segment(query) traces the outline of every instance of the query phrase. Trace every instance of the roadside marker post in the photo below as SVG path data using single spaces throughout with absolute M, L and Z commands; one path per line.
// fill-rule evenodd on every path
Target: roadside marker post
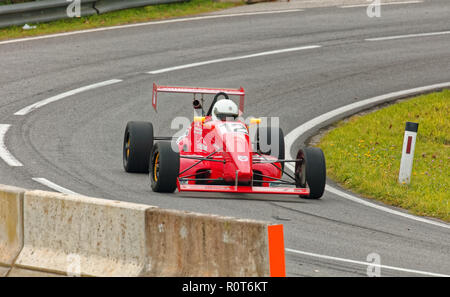
M 403 184 L 410 184 L 411 180 L 411 176 L 413 163 L 414 154 L 416 139 L 418 128 L 419 123 L 410 122 L 406 122 L 403 146 L 400 167 L 399 178 L 399 182 Z
M 284 238 L 283 229 L 283 225 L 274 225 L 268 226 L 268 232 L 269 254 L 270 276 L 273 277 L 286 277 L 285 256 Z

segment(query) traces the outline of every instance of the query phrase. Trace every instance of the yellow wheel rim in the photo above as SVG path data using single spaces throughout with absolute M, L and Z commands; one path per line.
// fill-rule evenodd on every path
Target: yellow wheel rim
M 155 158 L 154 165 L 154 180 L 157 181 L 158 179 L 157 173 L 158 165 L 159 157 L 159 153 L 157 153 Z
M 130 153 L 130 138 L 128 138 L 127 145 L 126 153 L 127 157 L 128 160 Z

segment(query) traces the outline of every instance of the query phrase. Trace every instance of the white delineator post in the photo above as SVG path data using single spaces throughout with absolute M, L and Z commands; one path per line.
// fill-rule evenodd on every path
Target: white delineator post
M 408 122 L 406 124 L 404 138 L 400 167 L 399 178 L 399 182 L 403 184 L 410 184 L 413 162 L 416 139 L 418 128 L 418 123 Z

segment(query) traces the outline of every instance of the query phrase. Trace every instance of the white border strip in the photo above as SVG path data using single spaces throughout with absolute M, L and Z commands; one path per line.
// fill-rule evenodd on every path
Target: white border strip
M 435 221 L 433 221 L 406 213 L 389 208 L 366 201 L 344 192 L 333 187 L 327 184 L 325 190 L 339 196 L 344 198 L 364 205 L 370 207 L 392 214 L 410 219 L 424 223 L 430 224 L 441 227 L 445 228 L 450 229 L 450 225 L 449 225 Z
M 381 6 L 388 5 L 393 5 L 410 4 L 414 4 L 423 3 L 423 1 L 404 1 L 402 2 L 390 2 L 382 3 L 378 4 Z M 340 8 L 350 8 L 363 7 L 367 7 L 372 4 L 369 3 L 367 4 L 362 4 L 348 5 L 344 5 L 338 7 Z M 373 4 L 371 5 L 376 5 L 374 4 Z
M 58 185 L 44 178 L 32 178 L 33 180 L 46 186 L 61 193 L 65 194 L 76 195 L 81 195 L 77 193 Z
M 296 128 L 289 133 L 285 137 L 286 155 L 286 159 L 293 159 L 291 155 L 291 149 L 295 141 L 305 133 L 327 121 L 340 116 L 345 113 L 358 110 L 368 106 L 373 105 L 403 97 L 443 88 L 450 87 L 450 82 L 446 82 L 444 83 L 436 84 L 412 89 L 395 92 L 371 98 L 358 102 L 344 106 L 326 113 L 311 120 Z M 411 215 L 372 203 L 365 200 L 343 192 L 328 185 L 327 184 L 326 190 L 343 198 L 386 212 L 424 223 L 450 229 L 450 225 Z M 287 163 L 285 166 L 294 171 L 292 164 Z
M 361 265 L 368 266 L 377 267 L 385 269 L 411 273 L 437 277 L 450 277 L 450 275 L 441 274 L 410 269 L 401 268 L 397 267 L 378 264 L 367 262 L 352 260 L 348 259 L 329 256 L 302 251 L 286 248 L 285 251 L 288 252 L 307 256 L 329 260 Z
M 425 33 L 409 34 L 405 35 L 389 36 L 385 37 L 369 38 L 365 39 L 365 41 L 380 41 L 391 40 L 408 38 L 423 37 L 435 36 L 444 35 L 450 34 L 450 31 L 443 31 L 439 32 L 433 32 Z
M 144 26 L 165 24 L 172 23 L 185 22 L 201 20 L 222 18 L 242 16 L 260 15 L 269 14 L 274 14 L 296 12 L 300 12 L 304 10 L 300 9 L 291 9 L 289 10 L 282 10 L 266 11 L 254 12 L 240 13 L 217 15 L 213 15 L 193 17 L 167 20 L 161 21 L 146 22 L 142 23 L 122 25 L 118 26 L 107 27 L 90 29 L 70 32 L 60 33 L 40 36 L 24 38 L 2 41 L 0 41 L 0 45 L 36 40 L 68 36 L 82 34 L 87 33 L 98 32 L 121 29 L 128 28 L 140 27 Z
M 312 45 L 310 46 L 306 46 L 276 50 L 263 52 L 252 54 L 240 56 L 217 59 L 188 64 L 161 69 L 148 72 L 148 74 L 158 74 L 178 70 L 196 67 L 206 65 L 224 62 L 234 61 L 238 60 L 258 57 L 263 56 L 278 54 L 297 51 L 319 48 L 322 46 L 316 45 Z
M 10 153 L 5 144 L 5 137 L 6 133 L 10 127 L 12 125 L 6 124 L 0 124 L 0 158 L 4 160 L 8 165 L 14 167 L 19 167 L 24 165 L 20 162 Z
M 19 116 L 25 115 L 33 111 L 34 110 L 53 102 L 57 101 L 76 94 L 97 88 L 98 88 L 110 85 L 121 82 L 123 80 L 117 79 L 112 79 L 114 80 L 110 80 L 90 85 L 75 89 L 43 100 L 28 106 L 14 113 L 14 115 L 21 115 Z

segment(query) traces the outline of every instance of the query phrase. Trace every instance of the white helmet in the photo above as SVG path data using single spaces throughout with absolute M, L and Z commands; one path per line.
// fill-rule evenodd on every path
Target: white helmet
M 227 99 L 221 99 L 215 103 L 212 113 L 212 119 L 215 120 L 226 120 L 226 118 L 234 117 L 233 118 L 233 120 L 237 118 L 239 114 L 239 110 L 237 105 L 231 100 Z

